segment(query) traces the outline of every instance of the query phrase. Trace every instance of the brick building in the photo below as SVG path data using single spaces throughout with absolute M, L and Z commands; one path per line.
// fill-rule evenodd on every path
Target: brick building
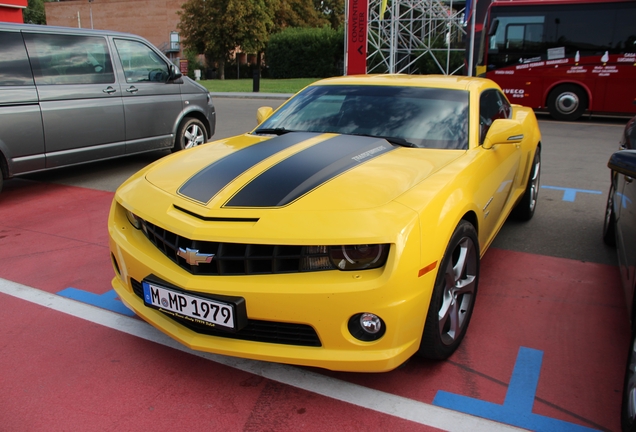
M 182 56 L 177 27 L 180 18 L 177 14 L 185 0 L 59 0 L 45 3 L 46 18 L 48 25 L 112 30 L 136 34 L 145 38 L 167 55 L 172 61 Z
M 0 0 L 0 21 L 7 22 L 22 23 L 23 19 L 22 10 L 27 7 L 27 0 Z

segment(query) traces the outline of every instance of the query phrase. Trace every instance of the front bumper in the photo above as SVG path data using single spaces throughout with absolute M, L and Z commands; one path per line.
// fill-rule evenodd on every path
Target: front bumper
M 129 224 L 121 206 L 114 202 L 109 221 L 110 245 L 115 273 L 112 284 L 120 299 L 139 316 L 158 329 L 192 349 L 214 353 L 260 360 L 309 366 L 341 371 L 380 372 L 394 369 L 414 354 L 419 346 L 436 272 L 431 272 L 419 277 L 420 257 L 419 232 L 415 225 L 409 228 L 413 231 L 400 245 L 392 244 L 387 264 L 381 269 L 347 272 L 334 270 L 317 272 L 232 276 L 197 276 L 185 271 L 160 252 L 144 235 Z M 231 338 L 204 334 L 182 325 L 163 312 L 147 307 L 134 286 L 151 275 L 170 284 L 194 294 L 201 293 L 211 295 L 241 297 L 245 299 L 248 319 L 286 325 L 301 325 L 313 329 L 319 341 L 319 346 L 307 346 Z M 378 341 L 364 342 L 352 336 L 348 328 L 348 321 L 354 314 L 369 312 L 380 316 L 386 325 L 386 332 Z

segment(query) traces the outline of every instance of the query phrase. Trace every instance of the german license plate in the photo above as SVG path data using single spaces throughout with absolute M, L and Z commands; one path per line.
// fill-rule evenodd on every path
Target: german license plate
M 231 329 L 236 329 L 236 316 L 233 304 L 222 302 L 169 289 L 165 287 L 144 281 L 142 284 L 144 293 L 144 301 L 147 306 L 189 321 L 200 324 L 208 325 L 212 327 L 219 326 Z

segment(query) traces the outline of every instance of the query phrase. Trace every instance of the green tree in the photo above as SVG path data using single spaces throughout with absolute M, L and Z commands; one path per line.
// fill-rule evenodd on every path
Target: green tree
M 322 27 L 329 24 L 336 30 L 344 21 L 344 0 L 189 0 L 184 3 L 180 12 L 180 22 L 178 27 L 185 47 L 205 54 L 209 64 L 216 62 L 219 66 L 220 78 L 224 79 L 224 63 L 228 60 L 229 54 L 237 48 L 249 53 L 259 53 L 264 50 L 271 34 L 287 28 L 304 27 Z M 260 55 L 257 56 L 260 64 Z
M 184 47 L 205 54 L 208 61 L 217 61 L 219 68 L 220 78 L 224 80 L 224 66 L 229 57 L 230 53 L 239 47 L 247 52 L 261 52 L 265 47 L 270 34 L 274 26 L 274 14 L 279 5 L 279 0 L 189 0 L 184 3 L 180 12 L 180 22 L 178 26 Z
M 281 1 L 275 14 L 275 21 L 276 27 L 274 33 L 286 28 L 295 27 L 322 27 L 329 22 L 326 15 L 321 11 L 315 7 L 315 0 L 285 0 Z
M 37 24 L 46 25 L 46 19 L 44 3 L 52 0 L 28 0 L 27 4 L 27 8 L 23 9 L 23 22 L 30 24 Z
M 446 73 L 447 69 L 450 75 L 464 64 L 465 56 L 465 51 L 461 45 L 457 46 L 452 46 L 449 53 L 448 48 L 442 37 L 438 35 L 432 42 L 430 46 L 430 51 L 415 61 L 415 66 L 420 74 L 437 74 Z M 419 55 L 423 50 L 417 53 Z
M 277 78 L 328 77 L 341 74 L 344 54 L 344 32 L 343 28 L 336 30 L 327 25 L 321 28 L 287 28 L 271 36 L 266 52 L 266 57 L 271 77 Z
M 333 29 L 337 29 L 344 25 L 345 5 L 345 0 L 313 0 L 314 4 L 314 8 L 324 17 L 328 20 L 330 24 Z

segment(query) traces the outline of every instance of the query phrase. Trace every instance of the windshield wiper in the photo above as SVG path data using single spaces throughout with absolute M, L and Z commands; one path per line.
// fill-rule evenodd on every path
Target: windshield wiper
M 376 138 L 383 139 L 387 141 L 392 144 L 394 144 L 405 147 L 415 148 L 419 147 L 413 143 L 404 139 L 399 137 L 381 136 L 374 135 L 368 134 L 351 134 L 353 135 L 360 136 L 364 136 Z
M 258 129 L 254 131 L 254 133 L 261 134 L 265 134 L 282 135 L 290 132 L 294 132 L 293 130 L 289 130 L 281 127 L 282 128 L 268 128 Z

